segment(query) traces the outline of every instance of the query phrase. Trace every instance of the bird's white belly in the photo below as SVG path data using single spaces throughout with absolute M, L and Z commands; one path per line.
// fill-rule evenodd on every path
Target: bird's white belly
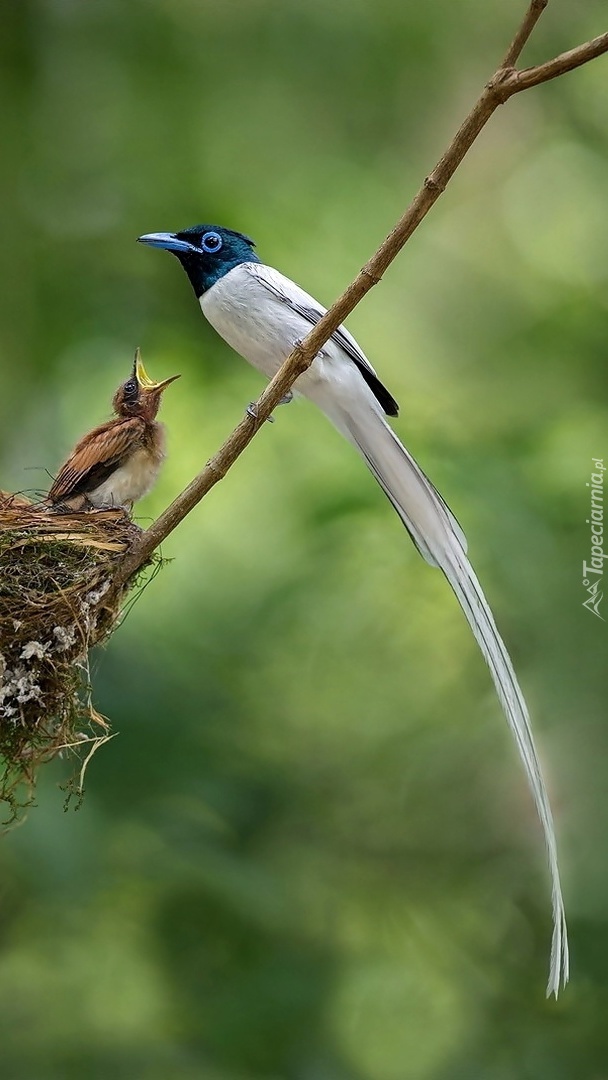
M 97 508 L 120 507 L 129 506 L 144 496 L 154 486 L 160 467 L 162 458 L 157 459 L 146 449 L 142 447 L 134 452 L 126 463 L 117 468 L 111 476 L 87 496 L 90 502 Z
M 311 322 L 275 296 L 242 265 L 228 272 L 199 298 L 204 316 L 231 347 L 268 378 L 273 377 L 298 341 L 304 338 L 311 329 Z M 344 428 L 339 416 L 340 408 L 353 398 L 359 403 L 363 401 L 376 411 L 380 411 L 376 400 L 351 360 L 334 340 L 330 339 L 315 358 L 312 364 L 295 382 L 294 389 L 317 404 L 344 434 Z
M 247 274 L 241 267 L 237 267 L 222 278 L 200 297 L 201 308 L 209 322 L 231 347 L 269 378 L 275 374 L 301 332 L 302 317 L 290 318 L 290 312 L 282 306 L 278 313 L 276 301 L 261 284 Z
M 311 329 L 311 323 L 271 295 L 265 287 L 241 267 L 236 267 L 218 281 L 200 297 L 200 306 L 209 322 L 231 347 L 268 378 L 274 376 L 298 340 L 303 338 Z M 321 376 L 323 354 L 314 361 L 312 368 L 297 380 L 297 389 L 306 394 L 306 386 Z

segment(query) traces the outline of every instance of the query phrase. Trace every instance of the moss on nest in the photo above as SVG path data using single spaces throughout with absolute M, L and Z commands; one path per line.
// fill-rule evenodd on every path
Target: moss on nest
M 141 532 L 122 511 L 106 510 L 75 514 L 49 514 L 22 497 L 0 492 L 0 799 L 8 803 L 10 821 L 17 816 L 19 809 L 31 802 L 39 766 L 60 753 L 76 754 L 79 764 L 71 789 L 81 794 L 84 769 L 94 750 L 109 737 L 109 726 L 91 705 L 88 672 L 88 651 L 108 637 L 117 624 L 124 591 L 117 593 L 112 584 L 116 565 Z

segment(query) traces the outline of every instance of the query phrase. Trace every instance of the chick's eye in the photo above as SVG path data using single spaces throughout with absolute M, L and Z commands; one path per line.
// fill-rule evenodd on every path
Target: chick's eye
M 216 253 L 222 246 L 222 238 L 217 232 L 209 231 L 204 234 L 201 238 L 201 247 L 203 251 L 210 253 Z
M 127 401 L 135 401 L 138 395 L 138 386 L 136 378 L 132 378 L 124 384 L 124 396 Z

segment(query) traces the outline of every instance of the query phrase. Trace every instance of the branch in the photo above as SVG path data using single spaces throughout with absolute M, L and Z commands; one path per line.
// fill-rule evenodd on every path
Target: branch
M 608 52 L 608 32 L 570 50 L 541 65 L 513 72 L 507 82 L 507 86 L 512 87 L 511 93 L 517 93 L 558 77 Z
M 147 560 L 158 546 L 231 467 L 300 375 L 309 367 L 317 353 L 370 289 L 377 283 L 441 194 L 475 140 L 498 106 L 517 93 L 570 71 L 608 51 L 608 32 L 536 67 L 518 70 L 513 67 L 549 0 L 531 0 L 526 14 L 504 59 L 430 175 L 426 178 L 410 205 L 389 235 L 353 281 L 306 337 L 296 345 L 253 407 L 254 416 L 246 415 L 202 471 L 143 534 L 126 555 L 118 568 L 114 587 L 119 590 Z
M 500 67 L 504 69 L 513 68 L 530 36 L 537 22 L 548 3 L 548 0 L 531 0 L 530 5 L 519 29 L 504 58 Z

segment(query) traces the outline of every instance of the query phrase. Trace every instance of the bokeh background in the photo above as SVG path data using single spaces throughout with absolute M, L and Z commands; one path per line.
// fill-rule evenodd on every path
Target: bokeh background
M 424 564 L 355 453 L 306 402 L 279 410 L 226 479 L 164 544 L 165 566 L 94 666 L 95 702 L 120 734 L 92 760 L 82 809 L 62 811 L 69 763 L 49 765 L 27 819 L 0 846 L 0 1040 L 3 1080 L 512 1080 L 601 1080 L 608 1076 L 608 943 L 606 625 L 582 607 L 591 457 L 608 457 L 608 182 L 607 59 L 601 59 L 500 109 L 432 214 L 348 324 L 403 407 L 395 427 L 456 510 L 528 697 L 556 811 L 572 948 L 572 983 L 557 1003 L 544 1001 L 551 913 L 541 834 L 516 754 L 479 653 L 443 577 Z M 24 0 L 2 7 L 0 41 L 0 486 L 41 490 L 80 433 L 102 420 L 139 344 L 153 377 L 184 373 L 164 402 L 170 452 L 158 489 L 136 508 L 141 523 L 150 521 L 211 455 L 261 389 L 261 380 L 206 326 L 178 262 L 134 243 L 137 234 L 217 220 L 253 235 L 261 255 L 327 303 L 335 298 L 383 238 L 436 160 L 508 43 L 524 5 L 465 0 L 222 0 Z M 605 4 L 552 1 L 525 56 L 538 61 L 605 30 Z

